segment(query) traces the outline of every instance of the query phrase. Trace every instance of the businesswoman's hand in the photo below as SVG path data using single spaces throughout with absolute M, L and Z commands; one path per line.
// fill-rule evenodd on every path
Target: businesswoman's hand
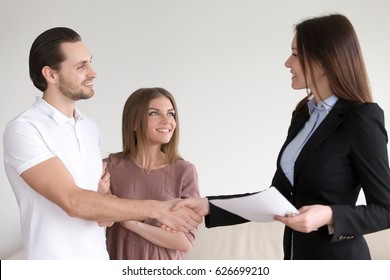
M 330 207 L 325 205 L 308 205 L 310 206 L 305 206 L 299 209 L 299 214 L 294 216 L 275 216 L 274 219 L 283 223 L 294 230 L 305 233 L 309 233 L 316 230 L 321 227 L 325 225 L 333 225 L 333 215 L 332 211 Z

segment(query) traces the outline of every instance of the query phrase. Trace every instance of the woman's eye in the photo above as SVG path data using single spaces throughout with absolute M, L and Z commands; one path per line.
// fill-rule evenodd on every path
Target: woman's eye
M 149 116 L 155 116 L 159 114 L 155 111 L 151 111 L 150 113 L 149 111 Z
M 175 113 L 174 112 L 170 112 L 169 114 L 168 112 L 168 116 L 175 117 Z

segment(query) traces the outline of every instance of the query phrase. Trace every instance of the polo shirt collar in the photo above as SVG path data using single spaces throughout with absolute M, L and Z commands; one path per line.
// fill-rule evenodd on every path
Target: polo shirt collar
M 75 123 L 83 118 L 83 115 L 76 106 L 74 113 L 74 118 L 70 118 L 66 116 L 54 107 L 48 103 L 41 97 L 37 96 L 36 99 L 36 103 L 35 103 L 38 108 L 43 111 L 57 123 L 61 125 L 66 123 L 69 122 Z

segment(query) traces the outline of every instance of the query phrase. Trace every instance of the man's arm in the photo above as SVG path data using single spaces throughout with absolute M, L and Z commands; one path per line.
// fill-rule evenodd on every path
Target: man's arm
M 77 186 L 68 170 L 58 158 L 53 157 L 36 165 L 25 171 L 21 175 L 25 182 L 37 192 L 63 209 L 68 215 L 88 220 L 101 221 L 112 221 L 143 220 L 147 218 L 152 218 L 179 231 L 189 231 L 195 228 L 202 222 L 202 218 L 195 212 L 187 208 L 182 208 L 174 212 L 170 209 L 178 200 L 166 201 L 162 202 L 153 200 L 137 200 L 123 199 L 93 191 L 83 189 Z

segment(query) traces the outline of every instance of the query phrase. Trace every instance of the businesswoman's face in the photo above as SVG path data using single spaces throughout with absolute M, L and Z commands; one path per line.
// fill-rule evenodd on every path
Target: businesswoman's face
M 290 73 L 292 74 L 291 81 L 291 87 L 294 89 L 302 89 L 307 87 L 303 71 L 299 61 L 297 47 L 296 36 L 294 36 L 291 46 L 291 54 L 285 63 L 285 66 L 290 69 Z
M 313 92 L 316 92 L 313 81 L 318 85 L 323 77 L 323 75 L 321 67 L 314 63 L 312 66 L 313 71 L 313 75 L 310 75 L 310 73 L 306 73 L 306 80 L 305 78 L 305 74 L 300 63 L 298 55 L 297 46 L 297 40 L 295 35 L 291 45 L 291 50 L 292 52 L 289 58 L 286 60 L 285 65 L 288 69 L 289 68 L 292 75 L 291 82 L 291 87 L 294 89 L 309 89 Z M 305 69 L 310 69 L 307 64 Z

